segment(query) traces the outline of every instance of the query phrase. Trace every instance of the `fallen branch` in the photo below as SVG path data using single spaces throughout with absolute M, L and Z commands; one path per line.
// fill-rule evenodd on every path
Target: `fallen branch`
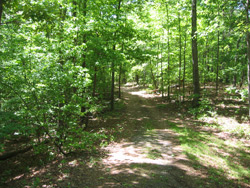
M 17 156 L 19 154 L 20 154 L 30 151 L 33 147 L 34 146 L 29 146 L 29 147 L 19 150 L 10 152 L 5 154 L 0 155 L 0 160 L 4 160 Z

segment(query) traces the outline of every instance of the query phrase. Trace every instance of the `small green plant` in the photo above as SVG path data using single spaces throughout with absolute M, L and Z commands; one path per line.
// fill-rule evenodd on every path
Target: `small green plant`
M 212 105 L 210 100 L 207 98 L 205 98 L 200 101 L 199 102 L 199 106 L 194 108 L 190 108 L 188 112 L 194 116 L 196 118 L 198 118 L 206 116 L 215 116 L 216 114 L 216 113 Z
M 32 186 L 32 188 L 36 188 L 39 187 L 40 183 L 40 178 L 36 177 L 33 181 Z
M 145 127 L 147 131 L 152 131 L 150 130 L 154 129 L 154 127 L 152 121 L 148 121 L 145 123 Z
M 156 149 L 154 149 L 148 148 L 148 150 L 147 157 L 154 160 L 158 158 L 161 158 L 162 156 L 160 151 Z
M 157 106 L 156 107 L 160 109 L 163 109 L 167 107 L 167 105 L 165 104 L 157 104 Z
M 248 89 L 241 89 L 243 90 L 239 90 L 238 93 L 240 94 L 241 98 L 241 100 L 245 102 L 246 100 L 247 102 L 248 96 Z

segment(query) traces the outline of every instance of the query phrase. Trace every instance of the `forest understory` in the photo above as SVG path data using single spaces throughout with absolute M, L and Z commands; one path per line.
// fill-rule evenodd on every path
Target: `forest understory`
M 0 187 L 6 188 L 21 187 L 82 187 L 86 188 L 107 187 L 167 187 L 180 188 L 189 187 L 193 188 L 202 187 L 250 187 L 250 171 L 249 167 L 250 161 L 250 130 L 248 118 L 241 118 L 248 114 L 247 104 L 241 101 L 233 95 L 225 93 L 225 88 L 221 87 L 218 97 L 215 97 L 215 91 L 213 87 L 207 88 L 206 105 L 202 105 L 197 112 L 193 111 L 191 101 L 181 102 L 169 101 L 154 92 L 134 84 L 127 84 L 122 89 L 122 99 L 115 102 L 115 111 L 105 112 L 102 117 L 91 119 L 88 128 L 88 132 L 101 132 L 109 135 L 111 139 L 95 149 L 84 152 L 76 152 L 66 156 L 55 154 L 52 158 L 49 153 L 34 154 L 34 149 L 27 151 L 9 159 L 0 161 L 1 168 L 0 172 L 1 182 Z M 6 144 L 6 152 L 10 148 L 21 148 L 28 140 L 13 140 Z

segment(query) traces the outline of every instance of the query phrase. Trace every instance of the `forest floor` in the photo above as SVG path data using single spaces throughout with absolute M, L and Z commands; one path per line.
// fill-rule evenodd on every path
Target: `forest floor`
M 159 95 L 150 94 L 136 86 L 128 85 L 122 88 L 123 93 L 121 105 L 113 112 L 108 113 L 101 119 L 91 120 L 90 129 L 95 130 L 100 130 L 112 136 L 114 140 L 94 153 L 80 153 L 66 157 L 61 157 L 46 163 L 37 164 L 42 160 L 28 152 L 0 163 L 2 170 L 0 170 L 1 182 L 0 187 L 61 187 L 84 188 L 129 187 L 145 188 L 150 187 L 165 188 L 169 187 L 174 188 L 223 187 L 250 187 L 250 151 L 249 130 L 249 121 L 240 119 L 243 111 L 247 113 L 247 108 L 244 103 L 235 101 L 224 101 L 215 103 L 217 116 L 213 117 L 195 118 L 189 112 L 190 102 L 182 103 L 164 102 Z

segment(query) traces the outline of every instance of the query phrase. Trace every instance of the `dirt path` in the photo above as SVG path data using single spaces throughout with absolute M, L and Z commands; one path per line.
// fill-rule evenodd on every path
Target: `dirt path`
M 218 168 L 217 163 L 224 159 L 225 157 L 230 156 L 233 160 L 226 160 L 225 163 L 228 167 L 236 168 L 235 172 L 245 169 L 249 166 L 248 158 L 246 157 L 249 153 L 247 149 L 228 146 L 226 141 L 237 142 L 225 136 L 223 132 L 203 126 L 196 126 L 202 123 L 191 118 L 186 111 L 188 104 L 182 103 L 179 107 L 177 103 L 163 103 L 160 96 L 148 94 L 136 87 L 129 86 L 122 88 L 123 93 L 122 97 L 125 104 L 125 108 L 119 108 L 111 113 L 105 113 L 104 119 L 93 119 L 88 131 L 97 131 L 107 133 L 114 137 L 114 141 L 107 146 L 95 152 L 78 152 L 67 157 L 59 156 L 47 163 L 43 163 L 43 159 L 47 159 L 48 155 L 35 154 L 31 151 L 2 162 L 5 168 L 0 179 L 0 187 L 6 188 L 19 187 L 31 188 L 36 187 L 52 188 L 56 187 L 63 188 L 67 187 L 74 188 L 108 188 L 113 187 L 124 188 L 128 187 L 139 188 L 195 188 L 202 187 L 207 188 L 214 187 L 219 188 L 230 187 L 250 187 L 247 181 L 237 183 L 237 179 L 232 181 L 228 176 L 225 171 Z M 203 162 L 197 159 L 195 149 L 204 151 L 198 155 L 199 159 L 212 161 Z M 186 155 L 184 155 L 178 139 L 180 139 L 185 149 Z M 179 136 L 171 130 L 181 130 Z M 186 146 L 190 146 L 191 149 L 187 151 Z M 219 139 L 217 145 L 213 142 Z M 204 134 L 210 130 L 211 134 Z M 246 176 L 243 180 L 249 180 Z M 203 150 L 206 148 L 210 151 Z M 214 155 L 214 158 L 209 155 Z M 237 157 L 241 155 L 244 157 Z M 181 134 L 189 133 L 185 135 Z
M 123 128 L 126 129 L 121 137 L 119 142 L 115 142 L 109 145 L 106 149 L 108 156 L 101 161 L 102 166 L 105 171 L 99 178 L 88 187 L 155 187 L 174 187 L 178 188 L 191 187 L 198 187 L 190 180 L 190 178 L 199 174 L 194 174 L 194 171 L 184 164 L 187 160 L 185 156 L 181 154 L 181 150 L 175 134 L 169 129 L 167 119 L 173 119 L 177 118 L 170 111 L 164 112 L 157 107 L 158 99 L 149 94 L 143 92 L 136 88 L 128 87 L 123 87 L 123 97 L 126 103 L 126 111 L 123 117 Z

